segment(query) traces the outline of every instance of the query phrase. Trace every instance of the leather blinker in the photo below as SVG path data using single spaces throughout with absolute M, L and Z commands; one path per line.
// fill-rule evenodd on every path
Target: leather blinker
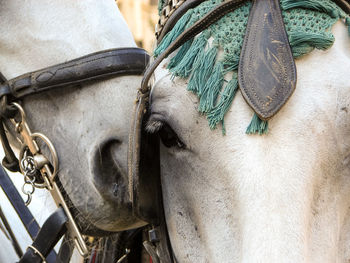
M 242 94 L 247 102 L 261 119 L 268 120 L 278 112 L 291 96 L 296 86 L 297 75 L 296 68 L 292 53 L 285 28 L 281 10 L 279 0 L 253 0 L 248 22 L 247 29 L 242 49 L 238 73 L 239 84 Z

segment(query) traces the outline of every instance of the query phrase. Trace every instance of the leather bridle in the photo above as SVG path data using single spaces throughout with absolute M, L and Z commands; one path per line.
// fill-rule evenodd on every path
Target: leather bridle
M 142 75 L 150 58 L 144 49 L 137 48 L 119 48 L 97 52 L 69 61 L 33 72 L 27 73 L 8 81 L 0 72 L 1 81 L 0 88 L 0 137 L 5 153 L 2 165 L 12 172 L 20 172 L 24 175 L 25 183 L 22 189 L 28 198 L 26 203 L 29 204 L 35 188 L 46 188 L 52 196 L 58 208 L 55 213 L 51 215 L 42 227 L 32 245 L 28 247 L 20 262 L 45 262 L 45 258 L 66 231 L 68 239 L 72 241 L 79 252 L 84 257 L 88 255 L 88 248 L 77 224 L 74 219 L 60 186 L 59 177 L 57 176 L 59 163 L 57 154 L 54 146 L 44 134 L 32 132 L 26 118 L 26 113 L 18 101 L 24 97 L 46 91 L 69 86 L 73 87 L 93 81 L 128 75 Z M 18 160 L 8 141 L 4 126 L 5 122 L 11 121 L 15 127 L 15 137 L 22 143 Z M 49 149 L 51 156 L 47 156 L 41 151 L 38 140 L 42 141 Z M 63 257 L 59 256 L 58 262 L 68 262 L 71 256 Z

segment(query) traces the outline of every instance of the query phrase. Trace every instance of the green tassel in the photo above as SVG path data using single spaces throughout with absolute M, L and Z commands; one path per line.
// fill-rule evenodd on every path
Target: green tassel
M 231 71 L 234 71 L 238 69 L 239 61 L 240 60 L 236 61 L 232 62 L 233 61 L 228 61 L 224 60 L 223 64 L 225 71 L 225 73 L 227 73 Z
M 204 50 L 197 56 L 193 64 L 193 69 L 187 87 L 188 90 L 194 92 L 196 95 L 199 91 L 201 89 L 199 88 L 205 86 L 206 82 L 212 73 L 215 63 L 218 50 L 218 48 L 217 47 L 213 47 L 208 50 L 209 51 L 204 51 Z
M 187 52 L 186 51 L 186 55 L 178 64 L 178 65 L 170 70 L 174 76 L 178 76 L 182 78 L 187 78 L 190 74 L 191 73 L 193 64 L 197 56 L 205 47 L 207 43 L 207 41 L 210 35 L 209 31 L 204 31 L 196 38 L 194 40 L 191 46 Z
M 281 2 L 281 6 L 283 10 L 286 10 L 294 8 L 301 8 L 314 10 L 318 11 L 323 12 L 329 15 L 333 18 L 340 18 L 341 15 L 339 11 L 336 7 L 337 7 L 334 3 L 330 1 L 310 0 L 282 0 Z
M 329 48 L 333 45 L 334 41 L 334 36 L 330 34 L 327 38 L 324 34 L 309 33 L 295 32 L 289 34 L 289 41 L 292 48 L 297 46 L 306 45 L 314 47 L 318 49 L 325 50 Z
M 165 35 L 161 42 L 157 47 L 154 52 L 154 56 L 156 57 L 160 54 L 165 51 L 172 42 L 185 30 L 187 24 L 191 17 L 193 13 L 193 9 L 191 9 L 184 14 L 178 21 L 172 30 Z
M 269 133 L 268 132 L 268 122 L 266 121 L 261 120 L 256 114 L 255 112 L 254 115 L 246 131 L 246 134 L 257 134 L 261 135 Z
M 234 76 L 227 84 L 221 94 L 220 99 L 218 103 L 207 115 L 207 119 L 209 123 L 209 127 L 212 129 L 216 129 L 218 123 L 222 122 L 223 131 L 222 129 L 223 134 L 227 134 L 226 133 L 224 125 L 224 117 L 231 105 L 236 93 L 238 89 L 238 83 L 237 76 Z
M 170 61 L 167 67 L 169 69 L 171 69 L 178 65 L 182 59 L 183 59 L 187 52 L 190 48 L 192 44 L 193 40 L 194 39 L 191 39 L 183 44 L 177 53 Z
M 294 58 L 298 58 L 304 55 L 309 53 L 314 50 L 314 47 L 311 46 L 307 44 L 303 44 L 296 46 L 292 47 L 292 53 Z
M 200 98 L 198 110 L 199 112 L 206 113 L 208 112 L 214 107 L 216 100 L 223 85 L 224 79 L 223 70 L 223 66 L 221 62 L 218 62 L 213 71 L 211 75 L 203 88 L 204 89 L 199 89 L 198 95 Z

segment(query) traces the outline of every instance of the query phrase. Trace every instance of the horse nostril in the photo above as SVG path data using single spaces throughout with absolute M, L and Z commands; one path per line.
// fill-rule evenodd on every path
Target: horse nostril
M 100 147 L 100 155 L 99 157 L 101 162 L 108 166 L 109 165 L 113 165 L 118 163 L 117 157 L 116 154 L 118 152 L 118 148 L 120 147 L 122 143 L 120 140 L 114 139 L 110 139 L 102 144 Z
M 93 160 L 93 169 L 92 174 L 93 178 L 93 182 L 95 186 L 99 192 L 104 198 L 111 199 L 115 199 L 121 195 L 122 195 L 126 188 L 127 184 L 127 180 L 126 171 L 123 167 L 124 159 L 122 155 L 123 150 L 121 150 L 124 146 L 120 140 L 114 139 L 109 139 L 96 148 Z

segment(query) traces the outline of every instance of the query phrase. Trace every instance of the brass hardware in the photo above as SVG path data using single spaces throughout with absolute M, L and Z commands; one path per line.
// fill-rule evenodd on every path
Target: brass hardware
M 25 177 L 25 183 L 22 188 L 23 192 L 28 196 L 27 202 L 30 202 L 33 193 L 35 189 L 34 187 L 41 188 L 45 188 L 50 191 L 50 193 L 56 203 L 57 207 L 61 206 L 64 210 L 68 219 L 67 226 L 68 232 L 72 240 L 74 240 L 75 245 L 79 253 L 84 257 L 88 255 L 88 249 L 83 237 L 80 232 L 57 184 L 55 180 L 58 172 L 58 156 L 54 146 L 50 140 L 44 135 L 40 133 L 32 133 L 26 121 L 26 115 L 22 107 L 17 103 L 12 103 L 18 110 L 20 114 L 20 119 L 18 122 L 14 119 L 10 119 L 15 126 L 16 131 L 21 137 L 17 139 L 22 143 L 22 148 L 19 155 L 19 159 L 21 164 L 20 167 L 22 173 Z M 41 153 L 39 145 L 37 143 L 36 139 L 40 139 L 49 149 L 51 155 L 52 163 L 50 161 L 46 156 Z M 43 183 L 40 184 L 36 183 L 35 177 L 36 171 L 40 171 Z M 24 186 L 30 184 L 33 188 L 25 191 Z M 35 251 L 35 247 L 31 249 Z M 50 166 L 50 164 L 53 168 L 53 171 Z

